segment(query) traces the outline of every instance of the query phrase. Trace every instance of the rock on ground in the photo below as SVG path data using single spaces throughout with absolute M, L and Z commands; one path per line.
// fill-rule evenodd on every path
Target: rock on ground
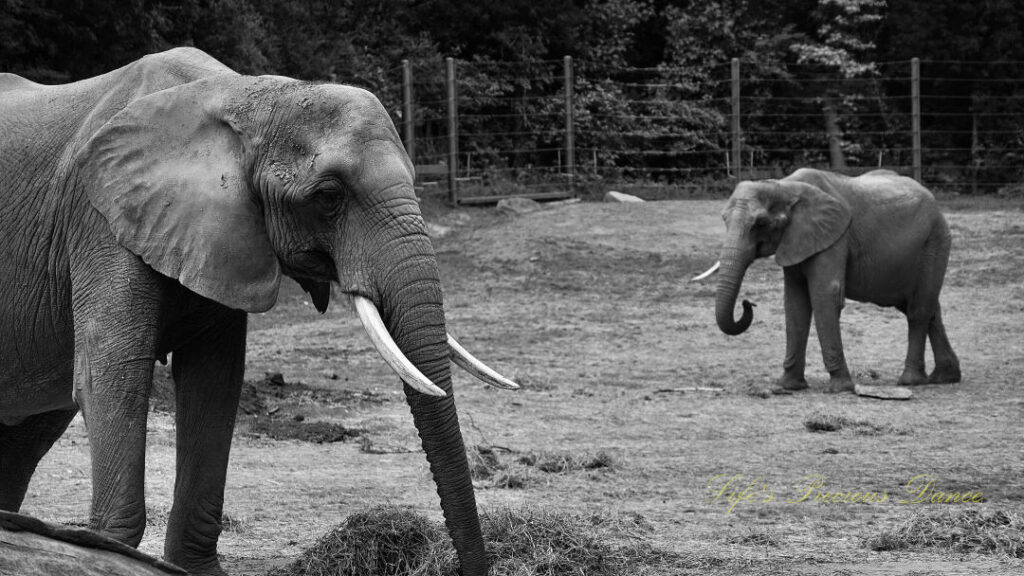
M 912 392 L 909 388 L 898 386 L 875 386 L 858 384 L 854 387 L 856 395 L 881 399 L 904 400 L 909 400 L 912 396 Z
M 605 194 L 604 199 L 605 202 L 634 203 L 632 202 L 644 202 L 644 200 L 636 196 L 615 191 L 610 191 Z
M 502 198 L 497 204 L 496 209 L 502 213 L 512 215 L 519 215 L 541 210 L 541 204 L 531 199 L 522 197 Z

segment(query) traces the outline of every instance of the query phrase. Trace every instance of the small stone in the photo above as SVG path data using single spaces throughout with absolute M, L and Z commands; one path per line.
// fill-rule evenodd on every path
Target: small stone
M 857 395 L 861 396 L 881 399 L 902 400 L 909 400 L 912 396 L 912 392 L 909 388 L 898 386 L 878 386 L 857 384 L 854 391 Z
M 434 223 L 426 223 L 426 231 L 429 237 L 434 238 L 441 238 L 448 235 L 452 231 L 451 227 L 446 226 Z
M 265 380 L 270 384 L 277 386 L 285 386 L 285 381 L 282 373 L 276 372 L 274 373 L 266 373 Z
M 519 215 L 537 211 L 541 209 L 541 204 L 529 198 L 516 197 L 501 199 L 497 204 L 496 209 L 503 214 L 515 215 Z
M 605 202 L 631 203 L 644 202 L 644 200 L 636 196 L 615 191 L 610 191 L 605 194 L 604 199 Z

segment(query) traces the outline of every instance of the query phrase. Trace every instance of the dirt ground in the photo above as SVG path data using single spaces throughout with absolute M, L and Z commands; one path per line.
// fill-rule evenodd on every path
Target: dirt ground
M 713 285 L 687 282 L 714 262 L 721 233 L 721 201 L 664 201 L 639 204 L 566 203 L 512 218 L 489 208 L 450 209 L 425 203 L 427 220 L 451 230 L 434 241 L 443 276 L 449 329 L 471 352 L 524 385 L 517 393 L 486 388 L 456 368 L 453 372 L 466 444 L 492 447 L 500 459 L 527 453 L 603 454 L 611 465 L 556 473 L 527 467 L 513 488 L 480 481 L 476 497 L 482 509 L 523 506 L 636 518 L 638 537 L 665 549 L 704 558 L 728 559 L 733 572 L 760 574 L 1012 574 L 1024 570 L 1023 561 L 993 554 L 959 554 L 948 551 L 876 552 L 865 541 L 914 515 L 954 507 L 1024 512 L 1024 338 L 1024 213 L 1018 203 L 969 208 L 946 203 L 955 243 L 942 299 L 944 320 L 965 374 L 962 384 L 916 387 L 911 401 L 899 402 L 821 393 L 826 375 L 813 331 L 808 352 L 809 391 L 777 396 L 767 390 L 781 371 L 784 342 L 781 271 L 772 261 L 759 261 L 749 270 L 741 295 L 757 304 L 754 325 L 742 336 L 727 337 L 714 324 Z M 436 494 L 398 383 L 378 357 L 343 299 L 320 316 L 298 287 L 289 281 L 273 311 L 251 316 L 247 378 L 252 381 L 234 445 L 225 506 L 228 527 L 219 547 L 232 574 L 257 575 L 289 561 L 352 511 L 382 503 L 408 505 L 433 518 L 441 518 Z M 87 517 L 90 492 L 88 442 L 80 418 L 40 465 L 22 511 L 52 521 L 80 521 Z M 897 311 L 850 302 L 843 315 L 843 336 L 849 365 L 859 383 L 892 384 L 903 368 L 906 324 Z M 150 525 L 141 549 L 159 556 L 173 485 L 173 418 L 160 408 L 150 415 L 147 488 Z M 930 478 L 932 491 L 982 493 L 982 503 L 926 504 L 906 489 L 922 490 Z M 886 494 L 884 503 L 815 503 L 813 496 L 823 491 Z M 810 431 L 804 422 L 823 413 L 859 423 L 836 431 Z M 747 498 L 732 504 L 726 496 L 749 487 Z M 814 477 L 822 484 L 801 501 Z M 158 366 L 158 382 L 168 370 Z

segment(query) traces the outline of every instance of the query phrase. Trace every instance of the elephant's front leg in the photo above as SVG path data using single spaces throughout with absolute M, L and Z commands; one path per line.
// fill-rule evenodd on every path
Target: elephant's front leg
M 797 267 L 785 267 L 784 272 L 784 303 L 786 323 L 786 354 L 783 364 L 784 371 L 778 382 L 779 387 L 788 390 L 801 390 L 809 387 L 805 378 L 806 347 L 811 321 L 811 302 L 807 286 L 807 280 Z
M 83 281 L 73 292 L 75 339 L 75 398 L 81 408 L 88 430 L 92 463 L 93 495 L 89 526 L 98 532 L 132 546 L 140 544 L 146 525 L 144 486 L 146 432 L 152 374 L 155 359 L 159 305 L 159 287 L 149 279 L 126 273 L 124 267 L 116 265 L 107 268 L 100 266 L 91 281 Z
M 218 310 L 206 317 L 214 322 L 210 328 L 173 351 L 172 366 L 176 395 L 177 465 L 173 504 L 168 523 L 165 545 L 165 558 L 189 571 L 193 575 L 225 575 L 217 559 L 217 544 L 221 528 L 224 490 L 231 440 L 244 376 L 246 313 L 217 306 Z
M 854 390 L 854 384 L 845 359 L 842 342 L 840 326 L 841 313 L 845 303 L 845 276 L 846 254 L 845 242 L 841 241 L 832 247 L 816 255 L 804 263 L 803 270 L 808 279 L 808 286 L 816 328 L 820 343 L 824 364 L 831 377 L 826 391 L 835 393 Z

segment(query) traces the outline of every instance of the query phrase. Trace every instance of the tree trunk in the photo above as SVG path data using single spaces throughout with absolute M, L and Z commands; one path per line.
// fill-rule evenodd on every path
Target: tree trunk
M 846 171 L 847 165 L 845 155 L 842 149 L 842 143 L 843 135 L 839 123 L 839 117 L 835 103 L 832 97 L 825 97 L 823 105 L 823 110 L 826 133 L 828 139 L 830 168 L 836 171 Z

